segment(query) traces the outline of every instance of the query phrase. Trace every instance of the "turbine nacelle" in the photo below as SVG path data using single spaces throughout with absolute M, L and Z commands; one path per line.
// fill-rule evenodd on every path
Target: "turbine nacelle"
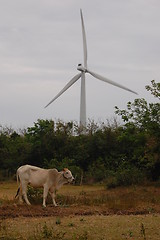
M 82 64 L 78 64 L 77 69 L 78 70 L 82 72 L 87 72 L 87 69 L 85 67 L 84 68 Z

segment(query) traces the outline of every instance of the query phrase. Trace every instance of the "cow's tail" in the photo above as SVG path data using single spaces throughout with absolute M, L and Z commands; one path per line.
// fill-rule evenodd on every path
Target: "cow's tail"
M 19 184 L 19 187 L 15 196 L 16 199 L 18 195 L 19 195 L 20 189 L 20 181 L 18 171 L 17 169 L 17 175 L 16 173 L 17 179 L 17 184 Z

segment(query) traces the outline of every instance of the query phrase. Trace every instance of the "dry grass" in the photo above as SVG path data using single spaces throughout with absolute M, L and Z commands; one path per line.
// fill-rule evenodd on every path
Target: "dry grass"
M 33 239 L 56 239 L 73 240 L 78 239 L 91 240 L 89 239 L 96 240 L 100 239 L 107 240 L 114 240 L 129 239 L 136 240 L 140 239 L 155 240 L 160 240 L 160 215 L 134 216 L 120 216 L 114 215 L 112 216 L 92 216 L 78 217 L 76 216 L 64 217 L 60 219 L 55 218 L 34 218 L 30 219 L 26 218 L 13 219 L 5 220 L 1 221 L 1 228 L 0 239 L 24 239 L 30 240 Z
M 58 192 L 58 194 L 62 194 L 66 196 L 67 195 L 73 196 L 77 195 L 76 196 L 82 193 L 83 195 L 83 192 L 87 192 L 91 193 L 97 191 L 103 190 L 105 189 L 104 186 L 100 185 L 94 186 L 82 186 L 68 185 L 64 185 Z M 14 197 L 17 191 L 18 187 L 17 183 L 15 181 L 13 182 L 0 182 L 0 199 L 7 198 L 8 200 L 12 200 Z
M 18 186 L 16 182 L 0 182 L 0 199 L 6 199 L 10 200 L 14 199 L 14 197 L 18 188 Z
M 150 212 L 160 212 L 160 188 L 153 186 L 134 186 L 122 188 L 118 188 L 112 189 L 107 190 L 103 185 L 89 186 L 83 186 L 65 185 L 58 191 L 57 196 L 57 201 L 59 205 L 66 206 L 78 206 L 82 205 L 93 206 L 105 206 L 109 209 L 112 209 L 116 211 L 121 210 L 126 210 L 130 209 L 135 210 L 147 210 Z M 0 184 L 0 203 L 9 203 L 13 204 L 15 195 L 18 187 L 16 182 L 5 182 Z M 37 203 L 40 205 L 42 202 L 42 197 L 39 193 Z M 51 204 L 51 199 L 48 197 L 48 204 Z

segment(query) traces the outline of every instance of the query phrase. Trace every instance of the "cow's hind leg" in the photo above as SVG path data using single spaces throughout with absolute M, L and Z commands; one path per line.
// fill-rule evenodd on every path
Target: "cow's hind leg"
M 43 195 L 43 207 L 46 207 L 46 201 L 48 193 L 49 190 L 47 186 L 44 186 Z
M 23 203 L 22 194 L 22 189 L 20 185 L 19 190 L 20 191 L 17 191 L 19 203 L 22 204 Z
M 53 204 L 55 206 L 57 206 L 57 204 L 55 200 L 55 197 L 56 195 L 54 191 L 53 192 L 51 191 L 49 192 L 52 198 Z
M 15 198 L 16 200 L 17 196 L 20 204 L 23 202 L 22 198 L 22 194 L 21 187 L 19 187 L 16 194 Z
M 28 199 L 27 194 L 27 183 L 23 183 L 22 188 L 22 194 L 24 199 L 27 204 L 27 205 L 31 205 Z

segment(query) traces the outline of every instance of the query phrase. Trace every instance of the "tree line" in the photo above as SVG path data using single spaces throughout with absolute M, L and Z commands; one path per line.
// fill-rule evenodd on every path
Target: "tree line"
M 104 123 L 97 123 L 90 121 L 87 126 L 83 135 L 83 130 L 74 122 L 68 122 L 39 119 L 35 122 L 33 127 L 29 127 L 20 132 L 8 127 L 0 126 L 0 179 L 2 180 L 6 177 L 13 176 L 20 165 L 29 164 L 47 168 L 56 168 L 61 171 L 65 166 L 71 170 L 76 178 L 77 183 L 85 182 L 89 183 L 96 182 L 106 182 L 109 188 L 121 185 L 125 185 L 136 184 L 147 180 L 152 181 L 160 181 L 160 91 L 160 84 L 152 80 L 150 85 L 145 87 L 155 98 L 155 103 L 149 103 L 144 99 L 135 99 L 134 102 L 128 102 L 126 110 L 121 110 L 115 106 L 115 113 L 121 117 L 123 124 L 118 124 L 116 120 L 112 123 L 108 122 Z

